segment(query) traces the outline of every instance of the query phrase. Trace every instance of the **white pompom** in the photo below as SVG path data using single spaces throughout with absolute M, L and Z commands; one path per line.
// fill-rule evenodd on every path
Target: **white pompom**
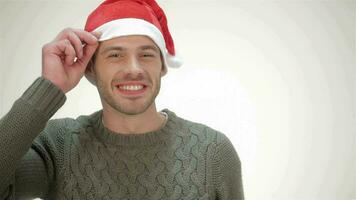
M 173 56 L 168 53 L 166 55 L 166 60 L 168 67 L 174 68 L 178 68 L 183 64 L 183 60 L 181 56 L 176 52 L 176 54 L 177 55 Z

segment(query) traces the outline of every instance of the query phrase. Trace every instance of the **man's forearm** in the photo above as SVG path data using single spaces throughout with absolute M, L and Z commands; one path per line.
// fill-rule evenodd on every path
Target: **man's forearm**
M 64 103 L 66 98 L 63 92 L 57 88 L 49 81 L 43 78 L 38 78 L 13 105 L 9 112 L 0 120 L 0 193 L 4 192 L 8 186 L 9 182 L 13 177 L 16 168 L 21 159 L 29 149 L 32 142 L 43 129 L 48 121 L 53 115 Z

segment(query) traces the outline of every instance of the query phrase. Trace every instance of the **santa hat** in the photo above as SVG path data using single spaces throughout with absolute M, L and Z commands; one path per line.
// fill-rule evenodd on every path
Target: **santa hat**
M 102 34 L 98 41 L 103 41 L 111 39 L 115 37 L 133 35 L 144 35 L 150 37 L 160 49 L 162 54 L 165 66 L 176 68 L 182 66 L 182 60 L 176 54 L 172 37 L 168 29 L 167 20 L 164 12 L 154 0 L 106 0 L 101 4 L 89 15 L 84 29 L 89 32 L 98 31 L 102 33 Z

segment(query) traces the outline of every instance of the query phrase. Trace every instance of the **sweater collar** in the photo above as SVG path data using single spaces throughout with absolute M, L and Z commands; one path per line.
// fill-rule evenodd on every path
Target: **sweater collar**
M 90 123 L 94 129 L 93 134 L 100 140 L 105 143 L 117 145 L 141 145 L 139 146 L 146 145 L 151 145 L 164 142 L 168 139 L 174 130 L 176 126 L 177 116 L 172 112 L 167 109 L 165 109 L 160 112 L 164 112 L 168 115 L 168 119 L 164 126 L 162 126 L 159 130 L 140 134 L 124 134 L 115 132 L 110 130 L 103 125 L 102 120 L 102 110 L 99 111 L 89 116 Z

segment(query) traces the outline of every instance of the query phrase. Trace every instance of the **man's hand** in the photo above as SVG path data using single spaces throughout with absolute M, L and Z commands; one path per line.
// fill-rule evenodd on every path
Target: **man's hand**
M 87 65 L 99 44 L 97 39 L 100 37 L 100 33 L 90 33 L 83 30 L 67 28 L 60 32 L 57 36 L 53 41 L 49 43 L 44 45 L 42 49 L 42 76 L 50 81 L 58 87 L 65 93 L 66 93 L 75 87 L 83 76 Z

